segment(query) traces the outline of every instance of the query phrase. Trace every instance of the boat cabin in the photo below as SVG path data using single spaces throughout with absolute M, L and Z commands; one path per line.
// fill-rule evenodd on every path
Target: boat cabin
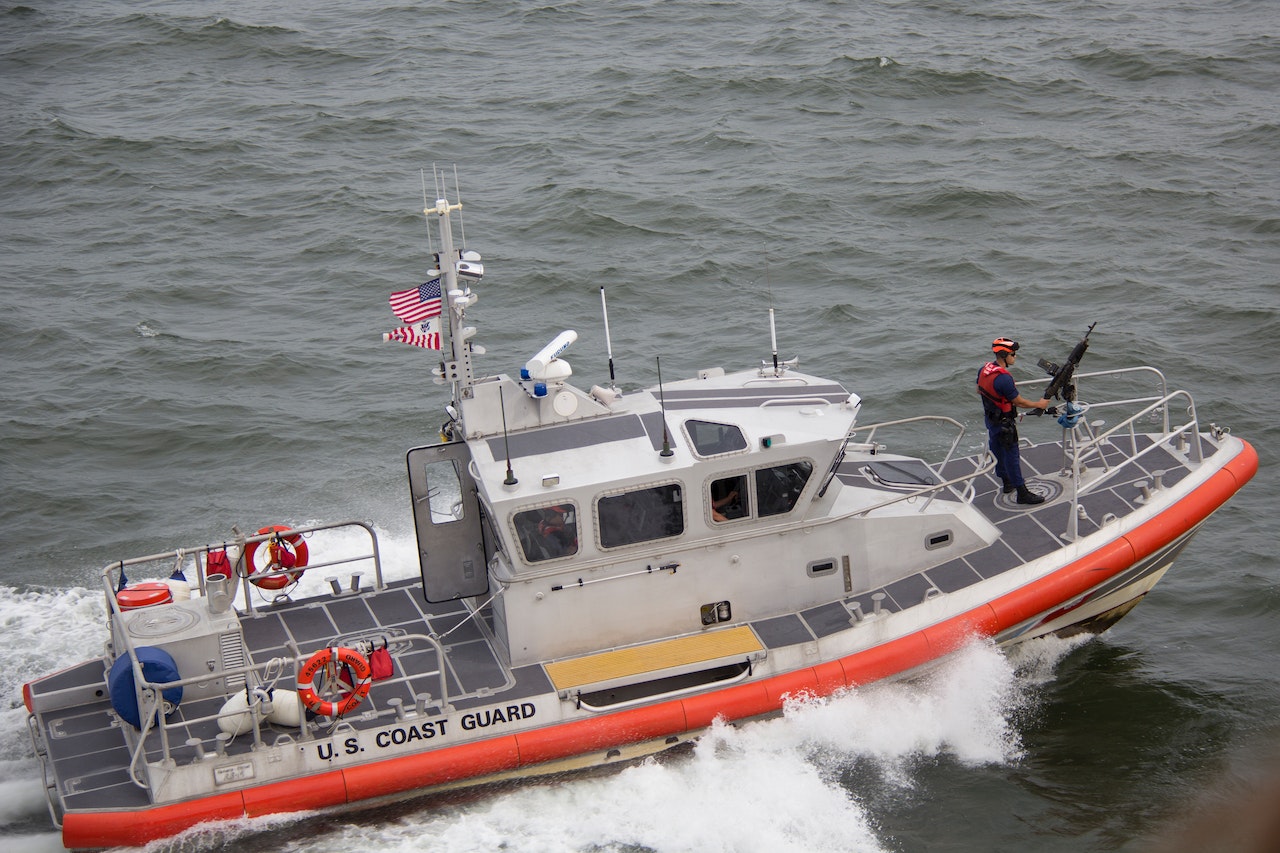
M 491 600 L 493 633 L 509 667 L 705 630 L 721 622 L 761 619 L 814 606 L 879 577 L 874 544 L 855 532 L 866 523 L 849 512 L 885 500 L 882 481 L 862 501 L 841 499 L 848 487 L 836 478 L 861 401 L 838 384 L 790 370 L 701 371 L 698 377 L 627 395 L 598 387 L 586 394 L 564 381 L 572 370 L 562 363 L 546 385 L 504 375 L 475 382 L 459 406 L 460 440 L 412 450 L 408 459 L 426 596 L 433 602 L 473 596 L 476 608 Z M 907 568 L 938 561 L 937 549 L 983 548 L 995 535 L 988 524 L 963 503 L 939 500 L 924 514 L 889 508 L 880 513 L 901 518 L 900 532 L 917 539 L 921 560 L 903 560 L 903 542 L 889 542 L 894 565 Z M 930 483 L 926 470 L 903 486 L 917 489 Z

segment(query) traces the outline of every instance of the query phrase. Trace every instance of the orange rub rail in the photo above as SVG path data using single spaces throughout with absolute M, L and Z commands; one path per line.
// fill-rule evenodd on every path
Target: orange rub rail
M 1258 467 L 1257 452 L 1246 441 L 1237 457 L 1180 502 L 1129 533 L 1048 576 L 972 610 L 922 630 L 850 656 L 766 679 L 709 693 L 583 720 L 338 770 L 181 803 L 128 812 L 74 812 L 64 815 L 63 843 L 70 848 L 140 845 L 206 822 L 339 806 L 526 767 L 606 748 L 702 729 L 718 717 L 733 721 L 778 711 L 787 695 L 810 694 L 824 696 L 848 686 L 864 684 L 908 670 L 952 652 L 972 636 L 992 636 L 1090 590 L 1195 528 L 1252 478 Z

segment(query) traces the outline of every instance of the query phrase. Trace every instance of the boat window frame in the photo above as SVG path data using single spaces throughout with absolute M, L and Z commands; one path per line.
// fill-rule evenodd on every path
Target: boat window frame
M 797 458 L 790 461 L 752 468 L 752 486 L 755 503 L 755 517 L 762 519 L 785 516 L 795 512 L 797 507 L 801 505 L 802 498 L 809 490 L 814 481 L 814 473 L 817 469 L 815 462 L 808 458 Z M 780 511 L 763 512 L 766 503 L 761 499 L 760 475 L 765 472 L 800 464 L 808 465 L 809 470 L 805 477 L 804 483 L 796 493 L 790 505 L 787 509 Z
M 725 472 L 721 472 L 708 479 L 703 494 L 706 507 L 706 515 L 713 525 L 729 524 L 749 520 L 755 517 L 754 509 L 755 503 L 753 484 L 753 469 L 748 468 Z M 723 520 L 715 519 L 715 487 L 719 482 L 738 480 L 743 482 L 738 491 L 738 500 L 741 506 L 741 513 L 731 516 L 727 515 Z
M 577 556 L 581 551 L 582 528 L 581 511 L 575 499 L 544 500 L 536 504 L 523 506 L 513 510 L 508 517 L 508 524 L 511 530 L 516 552 L 525 565 L 534 566 Z M 573 538 L 569 545 L 561 544 L 554 546 L 562 550 L 558 553 L 551 553 L 547 545 L 558 541 L 557 530 L 547 513 L 558 507 L 567 507 L 565 523 L 560 529 Z M 536 544 L 542 547 L 547 556 L 532 558 L 525 542 Z M 529 516 L 535 513 L 543 517 L 529 526 L 518 517 Z
M 686 534 L 688 530 L 687 505 L 688 487 L 681 479 L 671 478 L 659 481 L 608 490 L 595 496 L 592 501 L 595 544 L 603 551 L 611 551 L 658 541 L 666 541 L 678 538 Z M 611 534 L 616 526 L 612 521 L 606 521 L 606 517 L 601 515 L 601 503 L 608 500 L 634 494 L 661 489 L 674 486 L 678 491 L 678 498 L 670 504 L 678 507 L 677 515 L 680 528 L 677 532 L 664 535 L 632 539 L 625 542 L 610 544 L 605 543 L 606 530 Z
M 712 458 L 745 452 L 750 449 L 750 444 L 742 427 L 736 424 L 719 421 L 713 421 L 700 418 L 688 418 L 682 422 L 681 427 L 688 441 L 692 452 L 699 458 Z M 699 424 L 721 429 L 721 434 L 715 442 L 700 445 L 697 439 L 695 431 L 689 427 L 695 424 Z M 714 446 L 725 442 L 725 433 L 729 430 L 735 431 L 742 445 L 722 448 L 714 450 Z

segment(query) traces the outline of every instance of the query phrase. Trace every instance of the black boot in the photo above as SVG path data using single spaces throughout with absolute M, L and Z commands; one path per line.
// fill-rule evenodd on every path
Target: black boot
M 1027 505 L 1036 505 L 1045 502 L 1045 497 L 1031 491 L 1025 485 L 1016 487 L 1017 493 L 1016 503 Z
M 1006 478 L 1002 477 L 1002 493 L 1007 494 L 1012 493 L 1016 488 L 1012 482 Z

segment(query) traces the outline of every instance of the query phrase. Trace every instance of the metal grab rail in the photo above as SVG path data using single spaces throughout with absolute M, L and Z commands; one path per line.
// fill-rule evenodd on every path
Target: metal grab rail
M 234 568 L 242 583 L 248 612 L 254 612 L 248 577 L 243 565 L 244 546 L 250 543 L 268 541 L 278 534 L 268 533 L 246 537 L 240 536 L 234 541 L 178 549 L 114 562 L 103 568 L 101 575 L 107 606 L 109 623 L 125 617 L 116 596 L 120 577 L 128 567 L 176 560 L 180 567 L 188 554 L 193 555 L 196 571 L 195 589 L 208 598 L 207 556 L 211 551 L 224 550 L 233 545 L 239 546 L 241 553 Z M 147 737 L 164 707 L 162 690 L 191 683 L 207 681 L 207 674 L 170 682 L 150 683 L 144 676 L 137 652 L 137 645 L 126 630 L 119 633 L 125 648 L 115 650 L 117 658 L 124 653 L 129 655 L 142 726 L 130 764 L 129 775 L 133 783 L 149 791 L 151 785 L 139 774 L 139 761 L 144 756 Z M 347 521 L 291 528 L 290 535 L 301 535 L 312 532 L 358 526 L 370 536 L 371 552 L 317 565 L 325 566 L 373 560 L 375 575 L 375 589 L 384 588 L 377 537 L 370 524 L 359 521 Z M 158 727 L 161 738 L 161 750 L 165 761 L 171 760 L 171 749 L 168 736 L 169 724 L 161 722 Z M 259 667 L 249 665 L 223 671 L 223 676 L 241 676 L 255 672 Z M 202 552 L 206 556 L 203 564 L 199 556 Z M 208 719 L 217 719 L 217 714 Z
M 139 704 L 141 727 L 131 758 L 129 769 L 130 781 L 148 791 L 152 788 L 142 765 L 153 763 L 145 761 L 147 739 L 154 729 L 160 734 L 160 764 L 173 761 L 169 732 L 247 714 L 253 717 L 252 731 L 255 749 L 262 745 L 261 726 L 263 715 L 260 703 L 252 702 L 245 708 L 182 719 L 178 722 L 169 722 L 163 715 L 164 703 L 162 694 L 164 690 L 207 682 L 210 674 L 204 673 L 165 682 L 149 682 L 144 679 L 134 654 L 133 663 L 136 689 L 141 698 Z M 247 687 L 227 693 L 228 697 L 243 689 L 255 690 L 259 688 L 281 689 L 293 694 L 297 685 L 291 682 L 288 687 L 277 687 L 285 663 L 292 662 L 294 674 L 299 671 L 313 652 L 306 655 L 299 654 L 293 657 L 276 657 L 262 663 L 220 670 L 217 675 L 225 680 L 245 676 Z M 418 696 L 423 710 L 430 705 L 446 712 L 452 709 L 447 678 L 447 655 L 439 638 L 426 633 L 396 634 L 394 638 L 396 644 L 422 642 L 431 646 L 437 653 L 440 664 L 436 673 L 439 686 L 438 698 L 424 693 Z M 398 718 L 403 711 L 397 704 L 388 703 L 388 707 L 374 712 L 375 717 L 394 716 Z M 299 731 L 300 741 L 308 741 L 313 737 L 310 726 L 305 720 Z M 379 683 L 383 685 L 408 682 L 411 676 L 402 669 L 402 675 Z M 462 694 L 458 699 L 477 694 Z M 413 677 L 421 677 L 424 673 L 415 673 Z
M 920 458 L 921 462 L 938 476 L 941 482 L 925 486 L 849 513 L 831 518 L 832 521 L 850 517 L 860 517 L 887 506 L 928 495 L 917 511 L 923 513 L 942 490 L 950 490 L 957 499 L 964 503 L 971 503 L 976 493 L 973 483 L 977 477 L 991 470 L 995 464 L 994 458 L 975 465 L 975 471 L 950 479 L 942 479 L 941 471 L 953 460 L 967 428 L 958 421 L 947 416 L 931 415 L 921 415 L 852 428 L 838 457 L 842 460 L 847 449 L 862 450 L 872 454 L 886 447 L 875 442 L 876 432 L 890 428 L 916 423 L 938 422 L 955 427 L 956 433 L 942 460 L 934 465 Z M 854 437 L 865 431 L 865 439 L 855 442 Z M 963 488 L 954 488 L 963 484 Z
M 1083 443 L 1073 444 L 1075 452 L 1074 467 L 1078 471 L 1080 462 L 1091 454 L 1100 453 L 1100 447 L 1118 433 L 1126 430 L 1135 448 L 1137 432 L 1134 426 L 1139 419 L 1153 412 L 1162 411 L 1165 423 L 1162 433 L 1151 445 L 1126 457 L 1125 463 L 1132 462 L 1171 444 L 1178 438 L 1198 433 L 1198 421 L 1193 400 L 1188 392 L 1180 390 L 1154 400 L 1150 404 L 1104 432 Z M 1188 421 L 1175 427 L 1169 427 L 1169 403 L 1178 398 L 1183 398 L 1187 401 Z M 1109 471 L 1078 488 L 1078 494 L 1088 494 L 1110 479 L 1118 469 L 1109 467 Z M 1189 445 L 1191 452 L 1189 458 L 1198 463 L 1203 461 L 1202 447 L 1198 441 Z M 1135 403 L 1139 401 L 1120 401 L 1115 403 L 1091 404 L 1091 410 Z
M 121 612 L 115 595 L 118 585 L 118 575 L 129 567 L 165 561 L 175 561 L 190 556 L 195 560 L 196 579 L 192 587 L 207 595 L 207 561 L 209 553 L 236 547 L 240 552 L 233 566 L 233 571 L 241 583 L 248 612 L 254 613 L 249 575 L 244 563 L 245 545 L 268 541 L 280 534 L 269 533 L 250 536 L 241 535 L 230 540 L 112 562 L 103 568 L 102 577 L 111 615 L 118 617 Z M 376 533 L 369 523 L 356 520 L 336 522 L 290 528 L 288 532 L 289 536 L 353 527 L 361 528 L 369 535 L 371 548 L 370 552 L 319 563 L 307 564 L 304 571 L 371 560 L 373 564 L 376 590 L 384 588 L 379 546 Z M 297 568 L 256 573 L 258 579 L 296 573 Z
M 1138 408 L 1104 432 L 1094 435 L 1094 424 L 1084 421 L 1083 429 L 1088 438 L 1082 441 L 1074 428 L 1063 428 L 1064 472 L 1071 477 L 1071 499 L 1065 538 L 1074 541 L 1079 535 L 1080 498 L 1107 485 L 1124 466 L 1163 449 L 1184 454 L 1190 463 L 1203 462 L 1203 449 L 1199 440 L 1186 444 L 1188 436 L 1195 437 L 1200 431 L 1193 397 L 1185 390 L 1169 391 L 1167 379 L 1161 371 L 1151 366 L 1137 366 L 1076 374 L 1076 381 L 1110 379 L 1149 375 L 1155 378 L 1156 394 L 1086 404 L 1086 411 Z M 1138 420 L 1154 414 L 1160 416 L 1159 432 L 1148 447 L 1138 450 Z M 1104 447 L 1119 450 L 1111 439 L 1124 432 L 1130 440 L 1130 450 L 1115 466 L 1107 460 Z M 1187 420 L 1176 425 L 1171 424 L 1172 403 L 1180 399 L 1186 402 Z M 1082 484 L 1081 477 L 1085 465 L 1092 459 L 1101 460 L 1102 473 Z M 1028 381 L 1036 387 L 1050 379 Z

